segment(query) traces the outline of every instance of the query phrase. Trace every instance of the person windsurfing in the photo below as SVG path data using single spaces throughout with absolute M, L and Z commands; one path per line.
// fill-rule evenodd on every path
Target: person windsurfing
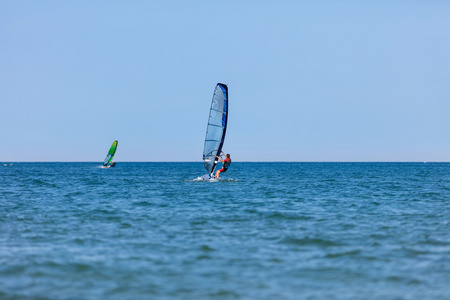
M 223 164 L 222 168 L 216 172 L 215 177 L 217 179 L 219 178 L 219 174 L 227 171 L 231 163 L 231 161 L 230 154 L 226 154 L 226 157 L 225 159 L 221 159 L 221 157 L 220 156 L 216 156 Z M 222 154 L 225 155 L 225 153 L 222 152 Z
M 117 164 L 113 161 L 111 161 L 110 164 L 109 164 L 104 168 L 108 168 L 113 167 Z

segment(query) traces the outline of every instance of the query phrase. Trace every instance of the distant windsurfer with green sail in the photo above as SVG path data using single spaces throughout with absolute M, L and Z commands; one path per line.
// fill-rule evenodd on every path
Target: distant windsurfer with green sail
M 103 167 L 106 168 L 114 167 L 117 164 L 113 161 L 112 160 L 113 158 L 117 149 L 118 143 L 118 141 L 114 141 L 108 152 L 108 153 L 103 163 Z

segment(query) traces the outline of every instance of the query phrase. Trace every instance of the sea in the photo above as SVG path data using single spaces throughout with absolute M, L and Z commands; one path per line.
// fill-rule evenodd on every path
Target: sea
M 319 163 L 233 162 L 229 170 L 217 181 L 203 181 L 196 179 L 206 173 L 202 162 L 118 162 L 114 168 L 101 168 L 101 163 L 33 163 L 1 162 L 0 167 L 0 299 L 196 299 L 450 299 L 450 163 Z

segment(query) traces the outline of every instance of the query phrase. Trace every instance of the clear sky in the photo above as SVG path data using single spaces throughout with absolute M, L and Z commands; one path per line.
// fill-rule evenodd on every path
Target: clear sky
M 338 1 L 247 1 L 243 0 L 219 1 L 24 1 L 0 0 L 0 161 L 103 161 L 112 142 L 119 140 L 116 161 L 201 161 L 209 107 L 216 82 L 228 83 L 230 100 L 229 124 L 224 149 L 236 161 L 450 161 L 450 1 Z

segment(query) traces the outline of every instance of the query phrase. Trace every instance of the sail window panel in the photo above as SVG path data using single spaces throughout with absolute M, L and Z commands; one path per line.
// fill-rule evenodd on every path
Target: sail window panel
M 213 141 L 205 141 L 204 154 L 205 158 L 214 157 L 217 155 L 217 151 L 219 146 L 220 146 L 220 140 L 219 142 Z

